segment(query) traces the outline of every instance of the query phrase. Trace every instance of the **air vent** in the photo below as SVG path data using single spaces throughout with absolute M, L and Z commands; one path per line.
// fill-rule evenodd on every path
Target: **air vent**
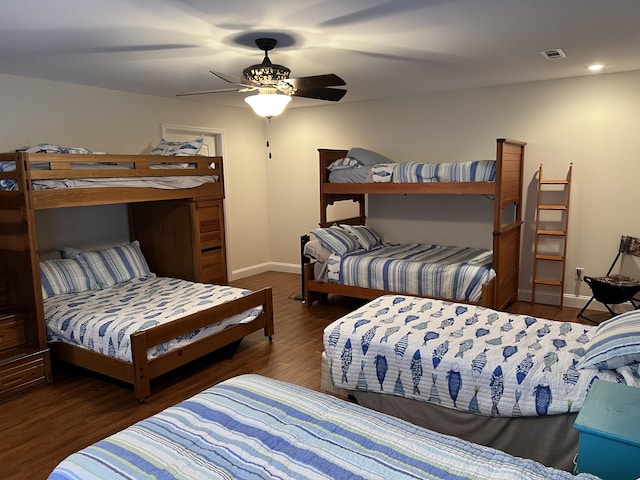
M 548 49 L 550 50 L 545 50 L 540 52 L 541 55 L 546 58 L 551 60 L 556 59 L 566 58 L 566 56 L 564 52 L 560 49 Z

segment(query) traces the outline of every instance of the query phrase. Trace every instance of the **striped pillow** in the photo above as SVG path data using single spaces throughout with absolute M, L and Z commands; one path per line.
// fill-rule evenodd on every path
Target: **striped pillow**
M 344 158 L 333 161 L 326 169 L 332 171 L 344 169 L 348 169 L 357 168 L 361 167 L 361 165 L 356 159 L 350 158 Z
M 80 259 L 68 258 L 70 259 L 53 259 L 40 262 L 40 267 L 42 294 L 44 299 L 50 298 L 57 295 L 82 292 L 88 290 L 97 290 L 98 286 L 94 276 L 86 263 Z
M 312 231 L 311 233 L 315 235 L 321 243 L 324 246 L 333 253 L 341 256 L 345 255 L 361 248 L 356 238 L 338 226 L 332 226 L 328 228 L 319 228 Z
M 359 243 L 365 250 L 369 250 L 384 243 L 384 241 L 381 235 L 371 228 L 363 225 L 341 225 L 341 227 L 356 238 Z
M 83 252 L 75 251 L 69 248 L 63 249 L 63 255 L 68 256 L 76 254 L 88 264 L 100 288 L 105 288 L 137 278 L 152 276 L 148 265 L 141 251 L 139 242 L 137 241 L 102 250 Z
M 600 324 L 597 328 L 593 337 L 587 347 L 584 359 L 581 368 L 592 367 L 602 370 L 608 369 L 613 370 L 632 363 L 640 362 L 640 310 L 634 310 L 616 316 Z

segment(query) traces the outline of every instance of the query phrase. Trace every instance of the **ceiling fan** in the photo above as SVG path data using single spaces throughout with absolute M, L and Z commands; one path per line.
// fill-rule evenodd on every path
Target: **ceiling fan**
M 267 53 L 277 45 L 277 40 L 272 38 L 257 38 L 254 43 L 265 53 L 262 63 L 249 66 L 242 71 L 243 77 L 240 77 L 213 71 L 210 72 L 225 81 L 237 85 L 232 89 L 227 89 L 187 93 L 176 96 L 199 95 L 231 91 L 246 92 L 258 91 L 258 95 L 246 98 L 247 102 L 251 104 L 248 99 L 259 96 L 268 95 L 277 95 L 288 100 L 293 96 L 337 102 L 346 94 L 346 90 L 331 87 L 347 85 L 343 79 L 334 74 L 327 74 L 295 78 L 290 78 L 291 70 L 285 66 L 272 63 Z

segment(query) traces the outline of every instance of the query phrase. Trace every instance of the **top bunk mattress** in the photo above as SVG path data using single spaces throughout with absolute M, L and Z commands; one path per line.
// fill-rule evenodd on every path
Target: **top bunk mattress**
M 207 183 L 214 183 L 219 181 L 219 175 L 201 175 L 183 174 L 194 169 L 193 165 L 185 161 L 181 162 L 159 162 L 149 164 L 149 169 L 160 170 L 176 170 L 176 175 L 168 175 L 148 177 L 121 176 L 123 171 L 130 171 L 135 169 L 135 164 L 128 162 L 71 162 L 71 170 L 78 170 L 87 171 L 87 177 L 91 177 L 91 172 L 100 171 L 106 171 L 113 172 L 114 177 L 82 178 L 39 179 L 31 180 L 33 190 L 43 190 L 73 188 L 122 187 L 172 189 L 194 188 Z M 17 190 L 17 184 L 14 179 L 0 179 L 0 190 Z M 30 162 L 30 169 L 34 171 L 50 171 L 50 162 Z M 12 172 L 16 170 L 15 161 L 2 161 L 0 165 L 0 172 Z
M 429 183 L 452 182 L 495 182 L 495 160 L 473 160 L 473 161 L 454 163 L 424 163 L 416 162 L 384 163 L 368 166 L 352 163 L 349 167 L 339 168 L 329 166 L 329 183 Z

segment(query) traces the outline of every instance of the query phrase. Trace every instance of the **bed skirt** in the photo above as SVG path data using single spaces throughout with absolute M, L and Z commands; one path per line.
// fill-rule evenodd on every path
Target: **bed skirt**
M 493 417 L 478 415 L 393 395 L 342 389 L 332 384 L 327 357 L 323 351 L 321 387 L 324 391 L 335 395 L 354 399 L 362 406 L 391 415 L 432 430 L 498 449 L 515 456 L 533 459 L 545 465 L 572 472 L 578 449 L 578 431 L 572 427 L 577 413 L 539 417 Z

